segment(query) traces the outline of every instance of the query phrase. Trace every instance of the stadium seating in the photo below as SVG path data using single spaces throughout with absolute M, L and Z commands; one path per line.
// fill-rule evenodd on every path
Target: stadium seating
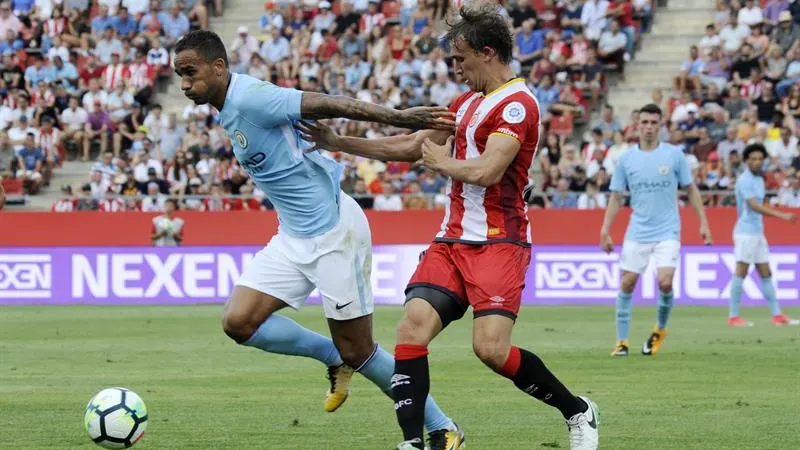
M 97 157 L 85 186 L 70 186 L 65 197 L 52 206 L 54 210 L 96 209 L 105 211 L 158 210 L 168 196 L 179 197 L 183 208 L 214 211 L 232 209 L 264 210 L 272 208 L 262 192 L 255 188 L 233 158 L 231 147 L 211 108 L 187 104 L 182 114 L 172 115 L 153 100 L 170 74 L 168 49 L 154 44 L 156 35 L 166 48 L 180 35 L 182 20 L 172 19 L 172 3 L 152 3 L 158 12 L 144 11 L 130 44 L 116 43 L 114 36 L 93 53 L 78 51 L 76 64 L 82 78 L 78 91 L 88 90 L 79 103 L 91 110 L 98 99 L 107 108 L 77 140 L 65 138 L 66 158 Z M 258 29 L 241 25 L 237 38 L 228 42 L 232 70 L 272 81 L 278 85 L 347 95 L 397 108 L 433 104 L 447 104 L 467 87 L 457 80 L 437 42 L 445 17 L 454 14 L 422 1 L 410 9 L 407 2 L 373 0 L 369 2 L 267 2 Z M 561 148 L 585 151 L 591 143 L 581 141 L 581 133 L 601 109 L 609 82 L 622 82 L 625 64 L 636 56 L 639 37 L 646 30 L 656 8 L 655 2 L 620 0 L 582 3 L 570 0 L 556 4 L 550 0 L 518 0 L 506 6 L 515 34 L 514 67 L 540 100 L 544 128 L 540 156 L 542 170 L 568 178 L 575 197 L 589 195 L 583 192 L 585 181 L 572 180 L 575 167 L 590 172 L 602 194 L 610 168 L 601 160 L 595 162 L 594 151 L 581 161 L 561 158 Z M 330 155 L 348 167 L 341 188 L 360 199 L 362 206 L 376 209 L 435 208 L 446 204 L 442 177 L 409 164 L 387 164 L 344 155 Z M 105 21 L 121 22 L 120 16 L 105 19 L 101 7 L 84 13 L 72 13 L 70 21 L 90 33 L 105 34 Z M 337 120 L 333 124 L 341 134 L 370 137 L 395 134 L 402 130 Z M 98 66 L 116 61 L 112 48 L 121 48 L 123 62 L 139 45 L 146 45 L 145 59 L 117 69 Z M 628 137 L 614 147 L 617 123 L 602 124 L 604 145 L 612 155 L 628 142 Z M 175 14 L 191 13 L 199 22 L 213 7 L 176 7 Z M 131 95 L 112 92 L 128 72 L 133 85 Z M 546 196 L 531 196 L 532 205 L 549 206 L 552 191 L 546 190 Z M 73 45 L 83 45 L 80 33 L 70 38 Z M 548 177 L 544 184 L 548 189 L 559 184 Z

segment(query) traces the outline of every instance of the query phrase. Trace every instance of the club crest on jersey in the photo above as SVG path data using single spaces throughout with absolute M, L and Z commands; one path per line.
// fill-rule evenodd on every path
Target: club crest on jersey
M 505 106 L 502 114 L 503 120 L 509 123 L 514 124 L 521 123 L 525 118 L 526 114 L 524 106 L 518 102 L 512 102 Z
M 248 146 L 248 141 L 244 134 L 239 130 L 234 131 L 234 137 L 241 148 L 244 149 Z
M 669 167 L 666 165 L 660 165 L 658 168 L 658 173 L 663 176 L 666 176 L 669 172 Z
M 481 114 L 480 110 L 473 113 L 473 114 L 468 125 L 470 127 L 472 127 L 476 125 L 480 118 Z

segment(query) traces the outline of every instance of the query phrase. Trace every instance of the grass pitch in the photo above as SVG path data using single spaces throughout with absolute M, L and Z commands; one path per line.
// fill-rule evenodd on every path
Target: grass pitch
M 305 358 L 275 356 L 235 345 L 220 332 L 220 306 L 156 307 L 73 307 L 0 307 L 0 449 L 96 449 L 82 430 L 82 412 L 91 395 L 105 387 L 126 386 L 142 395 L 151 414 L 147 431 L 137 450 L 190 449 L 194 450 L 311 449 L 388 450 L 401 438 L 391 402 L 363 377 L 357 377 L 351 397 L 339 412 L 328 414 L 321 408 L 326 385 L 323 365 Z M 758 322 L 753 329 L 732 329 L 725 326 L 725 309 L 681 307 L 674 310 L 669 337 L 659 356 L 647 358 L 637 353 L 616 360 L 609 357 L 614 335 L 613 309 L 592 307 L 528 307 L 522 311 L 513 342 L 537 352 L 549 366 L 574 392 L 589 393 L 601 408 L 601 448 L 613 450 L 735 450 L 800 449 L 797 416 L 800 405 L 800 328 L 772 328 L 766 309 L 745 310 L 745 316 Z M 447 330 L 431 347 L 432 386 L 438 402 L 468 433 L 468 449 L 513 450 L 568 447 L 565 426 L 559 414 L 516 390 L 511 383 L 490 372 L 471 354 L 470 320 L 463 320 Z M 377 310 L 375 328 L 377 339 L 390 351 L 394 342 L 393 326 L 400 317 L 401 309 L 386 307 Z M 649 332 L 655 317 L 653 308 L 637 308 L 633 314 L 632 346 L 639 347 Z M 305 326 L 325 332 L 321 308 L 311 307 L 290 315 Z

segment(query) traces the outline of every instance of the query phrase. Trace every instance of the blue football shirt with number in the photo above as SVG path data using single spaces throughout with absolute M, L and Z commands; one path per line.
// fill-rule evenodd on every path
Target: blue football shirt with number
M 625 237 L 626 241 L 649 243 L 670 240 L 680 240 L 681 227 L 677 196 L 678 189 L 692 184 L 692 175 L 683 152 L 675 146 L 661 142 L 654 151 L 642 151 L 637 144 L 622 154 L 613 173 L 610 188 L 614 192 L 630 191 L 632 213 Z
M 293 236 L 304 238 L 318 236 L 332 229 L 339 221 L 339 197 L 342 169 L 339 164 L 317 152 L 304 153 L 310 145 L 302 139 L 293 124 L 301 118 L 301 107 L 302 91 L 279 87 L 246 75 L 233 74 L 219 118 L 221 124 L 232 141 L 235 155 L 241 166 L 252 178 L 258 188 L 264 192 L 277 211 L 281 231 Z
M 759 235 L 764 235 L 763 216 L 752 209 L 748 201 L 753 198 L 758 204 L 763 204 L 766 193 L 766 191 L 763 177 L 754 174 L 748 169 L 736 179 L 735 192 L 738 218 L 734 230 L 734 234 Z

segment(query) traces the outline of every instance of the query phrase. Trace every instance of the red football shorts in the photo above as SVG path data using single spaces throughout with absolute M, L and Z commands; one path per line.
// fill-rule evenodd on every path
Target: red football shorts
M 525 277 L 531 258 L 531 248 L 511 243 L 503 243 L 476 245 L 457 243 L 434 242 L 424 254 L 406 289 L 409 299 L 417 292 L 416 288 L 430 288 L 444 293 L 454 300 L 460 302 L 461 314 L 454 318 L 460 318 L 471 304 L 475 317 L 492 314 L 499 314 L 516 319 L 521 303 L 521 298 L 525 283 Z

